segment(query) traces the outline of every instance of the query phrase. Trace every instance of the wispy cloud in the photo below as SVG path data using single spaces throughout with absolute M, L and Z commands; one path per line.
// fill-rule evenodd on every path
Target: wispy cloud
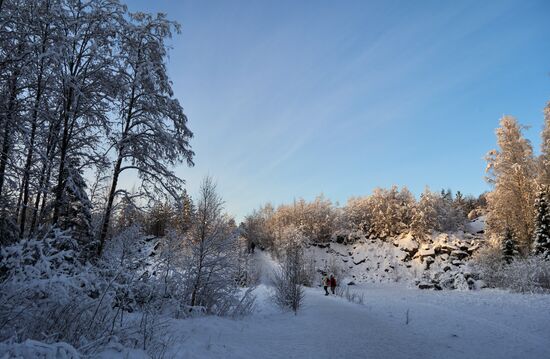
M 431 174 L 418 171 L 412 163 L 400 163 L 409 173 L 401 174 L 391 162 L 400 157 L 409 158 L 409 153 L 399 154 L 399 148 L 410 148 L 414 155 L 440 163 L 446 159 L 437 155 L 438 149 L 425 145 L 428 141 L 440 142 L 440 132 L 457 130 L 456 123 L 465 121 L 477 131 L 486 131 L 487 123 L 475 121 L 480 102 L 491 103 L 486 99 L 477 99 L 473 94 L 487 91 L 487 84 L 496 81 L 515 65 L 536 54 L 542 59 L 534 65 L 539 67 L 548 57 L 548 46 L 541 52 L 540 31 L 548 31 L 538 3 L 526 5 L 517 1 L 483 2 L 470 1 L 454 3 L 360 2 L 297 4 L 293 2 L 262 4 L 254 2 L 240 4 L 188 2 L 169 14 L 183 14 L 184 35 L 175 40 L 170 67 L 177 93 L 182 99 L 195 134 L 196 168 L 179 170 L 194 191 L 204 174 L 209 173 L 216 177 L 230 210 L 241 216 L 255 205 L 270 198 L 277 202 L 305 191 L 304 195 L 323 190 L 345 197 L 359 188 L 368 188 L 376 182 L 397 181 L 425 182 L 431 178 L 444 178 L 437 167 Z M 346 173 L 346 183 L 354 184 L 342 189 L 330 168 Z M 482 151 L 469 145 L 467 139 L 454 140 L 469 151 Z M 479 181 L 478 169 L 473 166 L 467 175 Z M 445 150 L 457 160 L 459 149 Z M 460 177 L 468 184 L 465 175 L 450 174 L 451 179 Z M 310 182 L 321 187 L 317 189 L 306 187 Z M 366 168 L 376 168 L 378 172 L 369 174 Z M 459 103 L 468 105 L 457 113 Z

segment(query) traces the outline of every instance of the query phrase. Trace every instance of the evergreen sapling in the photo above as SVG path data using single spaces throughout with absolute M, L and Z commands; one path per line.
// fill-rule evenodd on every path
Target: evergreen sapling
M 506 228 L 503 240 L 501 246 L 503 257 L 506 263 L 510 264 L 514 258 L 514 257 L 518 255 L 517 245 L 517 241 L 512 230 L 510 228 Z

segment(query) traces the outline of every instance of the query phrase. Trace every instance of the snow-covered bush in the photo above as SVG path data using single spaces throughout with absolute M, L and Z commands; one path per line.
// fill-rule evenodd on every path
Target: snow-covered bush
M 350 290 L 350 286 L 345 286 L 345 287 L 340 285 L 336 287 L 336 291 L 335 292 L 337 296 L 344 298 L 350 302 L 353 303 L 361 305 L 365 304 L 364 303 L 364 294 L 363 292 Z
M 207 177 L 201 186 L 199 199 L 197 205 L 196 220 L 189 232 L 183 259 L 183 289 L 182 293 L 183 305 L 189 307 L 190 312 L 195 307 L 202 307 L 208 314 L 230 315 L 241 305 L 241 301 L 247 298 L 240 298 L 239 277 L 239 252 L 238 231 L 230 225 L 229 218 L 222 214 L 223 202 L 221 198 L 216 192 L 216 187 L 212 180 Z
M 334 257 L 336 256 L 331 256 L 325 263 L 323 270 L 325 273 L 334 275 L 338 280 L 345 277 L 346 276 L 346 272 L 345 268 L 341 265 L 340 264 L 339 258 Z
M 302 284 L 308 287 L 311 287 L 317 284 L 318 280 L 317 281 L 318 274 L 315 263 L 315 258 L 312 256 L 308 256 L 304 258 L 303 275 Z
M 255 286 L 259 283 L 261 275 L 261 268 L 258 267 L 255 262 L 251 260 L 252 253 L 247 239 L 241 236 L 238 241 L 239 247 L 237 273 L 236 279 L 239 286 L 244 287 L 251 287 Z
M 61 342 L 49 344 L 33 340 L 28 339 L 20 343 L 11 341 L 0 343 L 0 353 L 3 353 L 2 358 L 24 358 L 65 359 L 79 359 L 80 355 L 74 347 L 67 343 Z
M 161 324 L 158 301 L 153 300 L 160 297 L 161 287 L 157 281 L 143 270 L 145 254 L 139 228 L 130 227 L 111 240 L 100 261 L 94 265 L 81 263 L 78 243 L 74 239 L 58 229 L 51 230 L 43 237 L 22 240 L 13 245 L 2 248 L 0 254 L 0 342 L 10 339 L 15 341 L 36 340 L 47 343 L 56 342 L 66 342 L 83 354 L 96 353 L 109 343 L 119 343 L 126 346 L 139 348 L 154 353 L 162 344 Z M 48 348 L 40 343 L 39 348 Z
M 184 274 L 183 272 L 184 264 L 183 260 L 185 255 L 185 244 L 186 238 L 173 230 L 168 230 L 166 236 L 158 241 L 157 247 L 155 271 L 162 287 L 162 296 L 165 298 L 178 298 L 181 294 L 182 283 Z
M 137 223 L 123 230 L 117 235 L 108 241 L 102 256 L 100 266 L 101 271 L 104 278 L 109 281 L 111 289 L 115 292 L 113 307 L 117 308 L 117 315 L 123 316 L 124 312 L 133 312 L 139 307 L 145 306 L 157 299 L 162 295 L 158 278 L 152 277 L 150 272 L 147 270 L 149 255 L 148 247 L 145 241 L 145 237 Z
M 77 259 L 80 254 L 75 250 L 76 242 L 60 230 L 51 230 L 45 237 L 23 240 L 11 246 L 5 247 L 1 250 L 0 319 L 0 341 L 15 336 L 20 340 L 30 339 L 67 342 L 76 347 L 100 340 L 108 335 L 113 317 L 112 301 L 113 297 L 108 285 L 97 273 L 93 267 L 81 264 Z
M 504 258 L 501 248 L 496 245 L 491 245 L 484 248 L 480 249 L 473 259 L 473 268 L 478 271 L 481 278 L 489 287 L 508 289 L 519 292 L 543 292 L 550 291 L 550 261 L 541 256 L 516 257 L 508 263 Z
M 363 233 L 368 233 L 372 219 L 368 199 L 368 197 L 352 197 L 349 198 L 345 207 L 344 208 L 344 216 L 347 223 L 351 231 L 357 230 Z
M 449 190 L 438 193 L 432 192 L 429 188 L 425 188 L 414 208 L 410 227 L 415 236 L 419 238 L 426 238 L 430 231 L 451 232 L 456 230 L 463 226 L 466 218 L 464 213 L 461 208 L 453 203 L 452 194 Z
M 304 291 L 302 287 L 305 277 L 304 265 L 305 266 L 302 244 L 299 242 L 300 232 L 296 229 L 289 229 L 289 232 L 285 237 L 287 241 L 284 249 L 284 253 L 280 268 L 276 269 L 273 274 L 273 285 L 274 289 L 273 298 L 275 304 L 284 309 L 291 309 L 296 313 L 301 306 L 304 298 Z
M 478 251 L 473 258 L 472 264 L 475 270 L 479 272 L 481 277 L 489 287 L 504 287 L 504 262 L 501 248 L 495 243 L 490 243 L 490 244 L 478 250 Z
M 513 261 L 508 265 L 504 267 L 504 273 L 505 283 L 507 287 L 514 291 L 523 293 L 544 292 L 550 291 L 550 261 L 541 256 L 529 256 L 525 258 L 520 258 Z

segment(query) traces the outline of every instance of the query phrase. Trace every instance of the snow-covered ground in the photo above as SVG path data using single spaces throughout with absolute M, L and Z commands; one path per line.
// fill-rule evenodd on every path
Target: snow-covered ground
M 270 289 L 265 283 L 257 288 L 258 305 L 254 314 L 243 319 L 236 320 L 213 317 L 206 317 L 176 321 L 172 325 L 173 343 L 167 354 L 180 358 L 388 358 L 550 358 L 550 295 L 521 295 L 498 290 L 463 291 L 424 291 L 401 284 L 386 283 L 351 286 L 351 290 L 361 292 L 364 296 L 364 305 L 354 304 L 335 296 L 324 297 L 321 288 L 307 289 L 304 307 L 297 315 L 289 312 L 282 313 L 269 301 Z M 258 260 L 264 263 L 264 270 L 273 264 L 265 257 Z
M 255 314 L 242 320 L 224 319 L 209 317 L 178 321 L 174 325 L 174 330 L 180 337 L 169 351 L 177 357 L 189 358 L 418 358 L 550 358 L 550 296 L 510 294 L 502 291 L 486 290 L 472 292 L 446 291 L 438 292 L 404 288 L 396 285 L 385 284 L 381 285 L 366 285 L 353 289 L 363 291 L 365 300 L 365 305 L 352 304 L 341 298 L 333 296 L 325 297 L 320 289 L 308 289 L 304 308 L 296 316 L 291 313 L 281 313 L 268 301 L 268 288 L 262 285 L 258 289 L 259 308 Z
M 489 289 L 465 291 L 425 291 L 400 283 L 361 283 L 349 287 L 351 291 L 363 294 L 364 304 L 355 304 L 336 296 L 324 296 L 322 288 L 307 288 L 304 307 L 295 315 L 291 312 L 281 312 L 270 300 L 269 274 L 276 264 L 266 253 L 259 251 L 254 256 L 255 264 L 262 269 L 260 279 L 262 283 L 256 288 L 257 306 L 253 314 L 241 319 L 233 319 L 208 316 L 176 320 L 170 318 L 161 335 L 168 347 L 156 356 L 166 358 L 316 358 L 423 358 L 467 359 L 472 358 L 504 358 L 539 359 L 550 358 L 550 295 L 529 295 Z M 75 351 L 63 343 L 47 345 L 39 342 L 27 341 L 21 344 L 0 344 L 0 359 L 38 357 L 46 358 L 76 358 Z M 113 345 L 95 358 L 147 358 L 145 352 Z

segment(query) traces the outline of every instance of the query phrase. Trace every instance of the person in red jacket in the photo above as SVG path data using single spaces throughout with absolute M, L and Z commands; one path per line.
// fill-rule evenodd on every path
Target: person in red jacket
M 337 283 L 336 285 L 336 280 L 333 274 L 331 274 L 330 279 L 330 285 L 332 294 L 335 294 L 335 290 Z

